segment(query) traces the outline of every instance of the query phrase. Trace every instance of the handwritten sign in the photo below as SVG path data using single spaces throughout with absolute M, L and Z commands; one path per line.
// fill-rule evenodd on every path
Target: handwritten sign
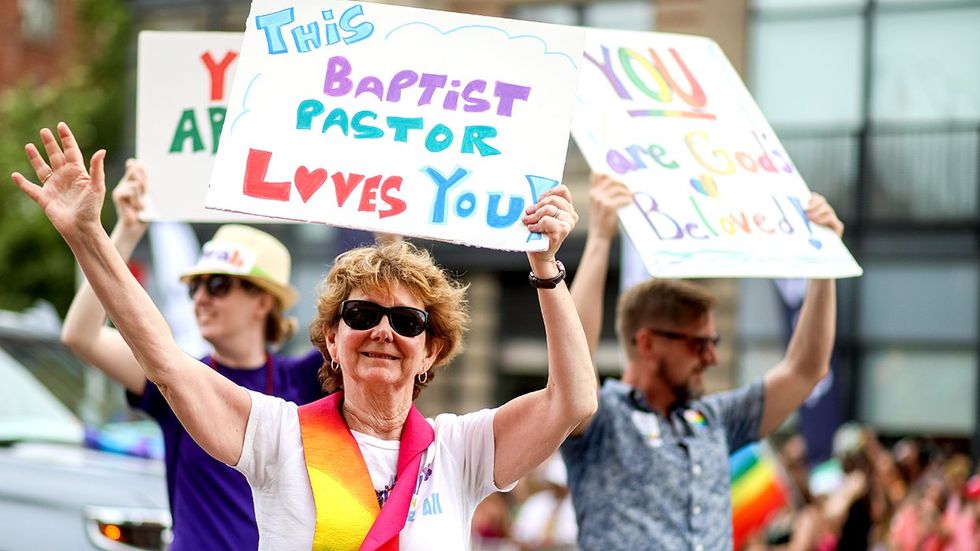
M 561 182 L 584 34 L 581 29 L 367 3 L 254 0 L 206 203 L 211 208 L 370 230 L 378 230 L 505 250 L 539 250 L 547 246 L 539 234 L 531 234 L 519 219 L 540 194 Z
M 209 222 L 241 221 L 268 222 L 260 217 L 209 210 L 204 207 L 204 201 L 223 123 L 225 119 L 228 97 L 242 41 L 242 33 L 142 31 L 139 36 L 136 146 L 137 157 L 147 165 L 148 175 L 147 204 L 143 216 L 148 220 L 163 220 Z
M 662 277 L 844 277 L 861 275 L 861 268 L 831 230 L 810 223 L 804 211 L 811 192 L 719 46 L 709 39 L 694 36 L 589 29 L 584 57 L 572 133 L 593 171 L 607 173 L 624 181 L 634 192 L 634 203 L 620 212 L 620 221 L 651 274 Z

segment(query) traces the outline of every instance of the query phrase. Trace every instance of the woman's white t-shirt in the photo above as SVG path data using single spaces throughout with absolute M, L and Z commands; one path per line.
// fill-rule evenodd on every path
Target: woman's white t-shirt
M 417 485 L 399 541 L 401 550 L 464 550 L 469 548 L 472 515 L 477 505 L 488 495 L 496 491 L 509 491 L 513 486 L 500 490 L 493 483 L 494 448 L 493 421 L 495 410 L 488 409 L 461 416 L 445 414 L 427 420 L 434 429 L 434 441 L 423 454 Z M 297 406 L 281 399 L 249 391 L 252 400 L 241 459 L 235 468 L 244 474 L 252 489 L 261 550 L 311 549 L 315 525 L 315 506 L 303 450 Z M 376 485 L 388 477 L 393 470 L 391 465 L 371 465 L 380 461 L 386 463 L 398 454 L 390 455 L 390 449 L 397 450 L 397 442 L 389 442 L 389 453 L 363 453 Z M 359 445 L 364 449 L 366 439 L 360 438 Z

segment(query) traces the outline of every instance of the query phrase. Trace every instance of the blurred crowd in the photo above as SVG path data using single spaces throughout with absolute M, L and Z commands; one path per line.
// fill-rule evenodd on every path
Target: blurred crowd
M 557 454 L 521 480 L 511 492 L 492 494 L 481 503 L 474 515 L 472 527 L 472 551 L 569 551 L 576 550 L 577 525 L 567 484 L 567 474 L 561 458 Z
M 887 447 L 872 429 L 847 423 L 836 432 L 833 458 L 815 465 L 807 465 L 807 445 L 800 434 L 785 438 L 775 452 L 783 469 L 790 503 L 741 547 L 745 551 L 823 551 L 844 550 L 905 551 L 980 551 L 980 471 L 968 455 L 948 450 L 930 440 L 904 438 Z M 565 481 L 565 467 L 557 456 L 523 479 L 512 492 L 493 494 L 482 503 L 473 519 L 473 551 L 577 550 L 575 518 Z
M 890 447 L 885 446 L 873 430 L 854 424 L 845 424 L 835 434 L 832 459 L 816 465 L 808 465 L 805 440 L 797 434 L 789 438 L 780 446 L 778 456 L 788 477 L 793 506 L 786 509 L 743 548 L 754 550 L 798 550 L 965 551 L 980 550 L 980 479 L 968 455 L 949 451 L 931 441 L 909 438 L 899 440 Z

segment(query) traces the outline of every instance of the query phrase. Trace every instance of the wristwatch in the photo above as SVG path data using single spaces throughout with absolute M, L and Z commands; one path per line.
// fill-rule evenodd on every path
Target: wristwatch
M 565 279 L 566 275 L 566 271 L 561 261 L 556 260 L 555 263 L 559 271 L 559 272 L 555 277 L 547 279 L 539 279 L 534 273 L 532 269 L 529 273 L 529 282 L 532 287 L 540 289 L 554 289 L 559 283 Z

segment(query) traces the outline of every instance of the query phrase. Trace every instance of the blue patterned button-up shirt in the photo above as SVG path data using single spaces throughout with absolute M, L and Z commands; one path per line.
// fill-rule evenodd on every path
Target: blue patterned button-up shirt
M 729 453 L 757 439 L 763 410 L 764 391 L 761 380 L 737 390 L 711 395 L 676 408 L 666 417 L 652 410 L 639 391 L 618 381 L 610 380 L 602 386 L 599 408 L 585 434 L 568 439 L 562 447 L 562 454 L 568 467 L 568 480 L 579 526 L 579 546 L 585 551 L 637 550 L 700 551 L 731 550 L 732 540 Z

